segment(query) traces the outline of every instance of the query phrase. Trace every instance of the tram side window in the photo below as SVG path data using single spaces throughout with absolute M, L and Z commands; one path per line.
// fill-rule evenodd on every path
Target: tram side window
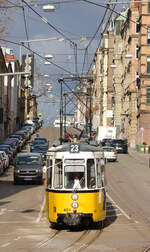
M 100 161 L 101 173 L 101 175 L 102 179 L 101 177 L 102 182 L 102 186 L 106 185 L 105 184 L 105 166 L 104 161 L 102 158 Z
M 50 189 L 52 186 L 52 160 L 47 160 L 47 185 Z
M 97 177 L 97 184 L 98 188 L 101 188 L 102 184 L 101 174 L 101 170 L 100 159 L 96 159 L 96 163 Z
M 55 170 L 54 175 L 54 188 L 58 189 L 61 188 L 62 188 L 62 161 L 61 159 L 57 159 L 56 158 L 55 163 L 54 172 Z
M 95 166 L 94 159 L 88 159 L 87 162 L 87 187 L 90 188 L 95 188 L 96 186 L 95 171 Z

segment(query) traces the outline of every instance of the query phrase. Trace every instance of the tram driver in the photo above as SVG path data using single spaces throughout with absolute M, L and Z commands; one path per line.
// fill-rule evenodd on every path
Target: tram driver
M 74 172 L 68 175 L 70 175 L 68 178 L 68 182 L 66 187 L 69 188 L 76 189 L 80 189 L 84 187 L 85 185 L 84 186 L 85 182 L 84 177 L 84 173 L 80 172 L 81 173 L 77 172 Z
M 79 174 L 76 172 L 74 175 L 74 180 L 73 189 L 81 189 L 81 186 L 79 178 Z

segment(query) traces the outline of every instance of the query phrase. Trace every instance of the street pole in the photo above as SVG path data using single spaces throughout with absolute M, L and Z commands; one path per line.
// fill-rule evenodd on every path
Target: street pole
M 86 114 L 85 112 L 86 118 L 86 132 L 88 135 L 88 94 L 86 94 Z
M 64 94 L 65 99 L 65 103 L 64 106 L 65 104 L 64 109 L 64 137 L 66 137 L 66 95 L 68 94 Z
M 90 80 L 90 139 L 92 135 L 92 84 Z
M 60 144 L 62 144 L 62 139 L 63 125 L 63 85 L 62 87 L 63 82 L 60 78 L 58 81 L 59 82 L 61 86 L 60 93 Z

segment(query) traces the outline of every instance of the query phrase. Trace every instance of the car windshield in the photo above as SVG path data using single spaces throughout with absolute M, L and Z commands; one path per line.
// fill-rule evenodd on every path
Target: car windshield
M 115 143 L 117 143 L 122 144 L 123 142 L 123 140 L 112 140 L 113 145 Z
M 113 148 L 103 148 L 104 152 L 114 152 L 116 150 Z
M 34 145 L 45 144 L 46 142 L 46 140 L 44 139 L 37 139 L 31 143 Z
M 40 164 L 40 157 L 38 156 L 19 156 L 21 157 L 17 157 L 16 162 L 17 165 L 36 165 Z

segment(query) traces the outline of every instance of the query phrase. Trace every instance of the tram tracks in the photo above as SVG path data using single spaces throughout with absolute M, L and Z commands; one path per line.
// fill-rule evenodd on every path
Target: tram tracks
M 40 242 L 37 246 L 38 248 L 42 248 L 47 246 L 49 243 L 50 242 L 62 231 L 60 230 L 52 230 L 50 233 L 49 237 L 43 241 Z
M 101 230 L 86 230 L 82 233 L 80 237 L 79 237 L 69 245 L 65 248 L 58 252 L 79 252 L 86 249 L 88 247 L 100 236 L 103 231 L 103 229 L 99 229 Z
M 103 231 L 103 229 L 99 229 L 95 230 L 94 229 L 92 230 L 86 230 L 82 232 L 80 236 L 73 241 L 68 245 L 59 251 L 60 252 L 80 252 L 84 250 L 90 246 L 95 240 L 99 238 Z M 49 237 L 46 239 L 37 244 L 36 248 L 46 248 L 51 246 L 51 242 L 54 240 L 55 244 L 58 236 L 58 239 L 60 239 L 59 234 L 66 231 L 62 230 L 52 230 L 50 233 Z M 66 235 L 63 236 L 66 237 Z

